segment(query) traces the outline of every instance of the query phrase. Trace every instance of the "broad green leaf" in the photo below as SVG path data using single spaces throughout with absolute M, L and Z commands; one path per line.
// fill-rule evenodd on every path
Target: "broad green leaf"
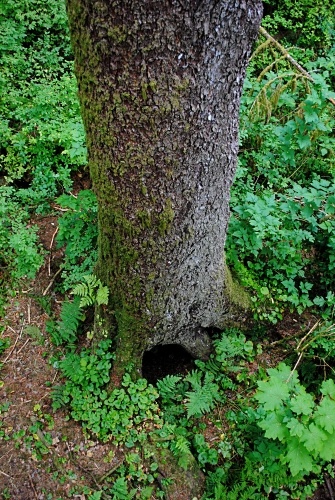
M 297 137 L 297 142 L 300 148 L 303 149 L 304 149 L 310 146 L 311 145 L 311 141 L 308 135 L 299 134 Z
M 270 368 L 268 371 L 269 376 L 272 378 L 276 378 L 286 383 L 288 379 L 289 381 L 287 386 L 292 387 L 298 383 L 299 383 L 299 379 L 295 370 L 291 375 L 291 368 L 287 365 L 284 363 L 279 363 L 279 365 L 275 368 Z
M 268 414 L 265 419 L 258 422 L 258 426 L 265 430 L 265 437 L 272 439 L 278 439 L 282 441 L 286 440 L 289 436 L 289 432 L 286 425 L 283 421 L 286 415 L 285 411 L 281 414 L 278 412 L 274 413 L 274 412 Z
M 296 436 L 300 437 L 303 435 L 305 428 L 305 427 L 298 419 L 294 418 L 292 418 L 286 425 L 288 429 L 290 429 L 290 431 L 289 431 L 291 436 Z
M 301 440 L 304 444 L 308 451 L 312 453 L 315 452 L 319 454 L 321 450 L 325 447 L 323 442 L 328 439 L 329 435 L 313 423 L 311 423 L 308 428 L 304 427 L 304 431 L 301 437 Z
M 278 409 L 282 406 L 283 401 L 285 401 L 290 397 L 290 392 L 287 384 L 277 379 L 271 379 L 268 381 L 262 381 L 258 382 L 258 390 L 254 398 L 263 406 L 266 411 L 272 411 Z
M 298 415 L 308 415 L 312 412 L 314 407 L 314 403 L 312 395 L 302 390 L 301 393 L 294 397 L 290 400 L 290 407 L 292 411 Z
M 321 393 L 326 396 L 326 395 L 330 396 L 331 399 L 335 399 L 335 384 L 333 380 L 331 379 L 324 381 L 321 386 Z
M 269 381 L 258 381 L 258 390 L 256 393 L 255 398 L 259 403 L 263 405 L 264 409 L 270 411 L 278 409 L 282 406 L 282 402 L 287 400 L 290 395 L 290 388 L 298 383 L 298 378 L 295 372 L 291 375 L 291 371 L 289 367 L 283 363 L 280 363 L 277 368 L 272 368 L 268 370 L 270 377 Z M 290 379 L 288 384 L 286 381 Z
M 319 454 L 321 458 L 327 461 L 330 461 L 335 459 L 335 433 L 334 433 L 330 435 L 326 433 L 326 440 L 325 440 L 321 442 L 322 446 L 322 449 L 320 449 Z
M 293 476 L 295 476 L 300 473 L 304 474 L 312 471 L 313 469 L 314 462 L 310 454 L 305 447 L 297 438 L 293 438 L 288 441 L 288 450 L 287 454 L 285 458 L 289 466 L 291 472 Z
M 331 434 L 335 431 L 335 401 L 331 400 L 327 395 L 321 402 L 315 413 L 315 421 L 317 425 L 324 429 Z

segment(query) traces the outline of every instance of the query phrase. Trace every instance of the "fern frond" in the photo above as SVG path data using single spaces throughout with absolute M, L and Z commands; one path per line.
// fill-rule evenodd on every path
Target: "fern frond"
M 94 299 L 90 294 L 91 290 L 92 291 L 86 283 L 79 283 L 73 290 L 73 295 L 77 295 L 81 298 L 80 303 L 80 307 L 86 307 L 91 305 L 94 303 Z
M 201 387 L 201 381 L 203 374 L 200 370 L 193 370 L 185 377 L 185 381 L 190 383 L 193 388 L 196 389 Z
M 176 441 L 175 442 L 175 449 L 180 453 L 190 453 L 190 445 L 187 439 L 183 436 L 178 436 Z
M 84 380 L 84 375 L 82 363 L 81 358 L 78 354 L 72 353 L 68 353 L 64 359 L 58 364 L 65 378 L 75 383 L 75 384 L 79 384 Z
M 195 384 L 193 383 L 194 390 L 186 392 L 186 398 L 189 400 L 186 402 L 187 414 L 188 418 L 193 416 L 197 417 L 201 417 L 205 413 L 210 411 L 214 408 L 216 401 L 220 400 L 219 386 L 213 382 L 215 376 L 209 372 L 205 374 L 205 377 L 202 386 L 200 381 L 197 379 Z
M 107 286 L 103 286 L 100 279 L 99 279 L 94 275 L 87 275 L 83 277 L 84 282 L 77 284 L 74 288 L 72 293 L 80 297 L 80 307 L 84 308 L 95 304 L 96 302 L 98 305 L 107 304 L 108 300 L 109 291 Z
M 176 394 L 176 387 L 177 383 L 181 380 L 181 376 L 171 375 L 167 375 L 167 376 L 157 382 L 157 388 L 162 399 L 166 401 L 167 400 L 172 399 Z
M 206 362 L 206 366 L 207 370 L 215 375 L 219 375 L 221 372 L 221 364 L 215 359 L 211 358 Z
M 172 442 L 171 447 L 172 452 L 178 459 L 178 465 L 185 470 L 189 467 L 190 461 L 192 456 L 190 450 L 190 445 L 187 439 L 184 436 L 180 435 Z
M 55 410 L 59 409 L 64 406 L 69 402 L 69 399 L 67 395 L 66 396 L 64 392 L 65 386 L 63 385 L 58 385 L 54 387 L 53 386 L 51 393 L 52 404 L 52 408 Z
M 84 317 L 82 312 L 80 309 L 80 298 L 76 296 L 72 302 L 66 301 L 63 303 L 60 315 L 60 320 L 57 325 L 58 337 L 56 334 L 55 342 L 57 346 L 58 346 L 64 343 L 72 343 L 76 341 L 77 337 L 77 331 L 80 321 L 82 321 Z
M 109 291 L 107 286 L 104 286 L 100 285 L 97 291 L 96 297 L 96 301 L 97 305 L 107 305 L 108 303 Z

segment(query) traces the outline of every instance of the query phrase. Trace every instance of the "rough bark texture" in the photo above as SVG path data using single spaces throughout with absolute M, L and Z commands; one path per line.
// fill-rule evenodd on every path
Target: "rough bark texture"
M 117 365 L 122 372 L 122 365 L 133 360 L 138 367 L 144 350 L 158 343 L 179 343 L 195 356 L 206 357 L 210 348 L 206 328 L 222 326 L 227 307 L 224 291 L 224 246 L 229 213 L 229 193 L 234 174 L 238 144 L 238 114 L 241 90 L 251 45 L 257 34 L 262 9 L 260 0 L 205 0 L 201 1 L 167 0 L 67 0 L 68 12 L 82 112 L 87 138 L 91 176 L 99 204 L 99 259 L 96 273 L 110 288 L 111 297 L 109 310 L 104 313 L 105 325 L 110 328 L 114 320 L 117 342 Z

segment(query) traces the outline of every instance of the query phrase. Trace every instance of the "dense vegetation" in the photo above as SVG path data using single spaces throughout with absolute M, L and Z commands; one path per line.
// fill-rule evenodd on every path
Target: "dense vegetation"
M 83 423 L 85 432 L 128 449 L 123 462 L 109 477 L 110 484 L 103 489 L 86 492 L 89 499 L 164 498 L 164 482 L 157 483 L 159 467 L 150 443 L 170 451 L 182 469 L 188 469 L 192 454 L 207 478 L 204 500 L 266 498 L 308 498 L 326 474 L 333 475 L 332 461 L 335 457 L 335 345 L 332 318 L 335 301 L 335 93 L 331 91 L 335 82 L 335 7 L 332 0 L 316 1 L 266 0 L 263 27 L 280 42 L 281 48 L 260 34 L 251 60 L 242 101 L 239 164 L 231 200 L 232 213 L 226 247 L 227 260 L 234 276 L 249 292 L 254 325 L 244 332 L 232 327 L 215 338 L 215 353 L 207 363 L 196 361 L 196 368 L 186 376 L 169 375 L 153 386 L 143 379 L 134 382 L 127 373 L 120 388 L 106 391 L 113 359 L 107 337 L 93 352 L 88 344 L 94 334 L 86 331 L 86 348 L 77 347 L 78 339 L 83 339 L 83 321 L 88 307 L 108 302 L 108 290 L 92 275 L 96 252 L 96 199 L 88 188 L 72 195 L 73 182 L 86 173 L 85 137 L 79 111 L 65 11 L 61 0 L 8 0 L 0 6 L 0 250 L 0 307 L 3 311 L 9 294 L 34 277 L 45 259 L 35 225 L 43 216 L 58 215 L 57 245 L 65 250 L 56 287 L 59 293 L 72 291 L 74 299 L 64 301 L 60 318 L 54 317 L 51 310 L 47 330 L 53 345 L 50 361 L 64 376 L 63 383 L 53 388 L 53 409 L 67 407 L 71 417 Z M 261 366 L 267 325 L 280 321 L 286 314 L 305 312 L 320 319 L 316 327 L 289 340 L 292 355 L 267 371 Z M 215 427 L 214 440 L 207 440 L 206 428 Z M 297 66 L 282 50 L 283 46 L 301 66 Z M 0 338 L 0 353 L 9 346 Z

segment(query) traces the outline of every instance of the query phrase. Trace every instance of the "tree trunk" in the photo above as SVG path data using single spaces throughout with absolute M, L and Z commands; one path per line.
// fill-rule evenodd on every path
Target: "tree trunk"
M 238 142 L 238 114 L 241 90 L 252 43 L 258 30 L 262 9 L 260 0 L 67 0 L 68 11 L 82 114 L 86 131 L 90 171 L 99 206 L 99 255 L 96 274 L 110 288 L 110 304 L 96 323 L 116 337 L 116 373 L 122 373 L 126 364 L 132 361 L 136 369 L 140 369 L 143 352 L 155 344 L 179 343 L 195 356 L 205 358 L 210 350 L 207 328 L 221 327 L 228 307 L 224 289 L 225 276 L 224 247 L 229 214 L 229 194 L 235 171 Z

